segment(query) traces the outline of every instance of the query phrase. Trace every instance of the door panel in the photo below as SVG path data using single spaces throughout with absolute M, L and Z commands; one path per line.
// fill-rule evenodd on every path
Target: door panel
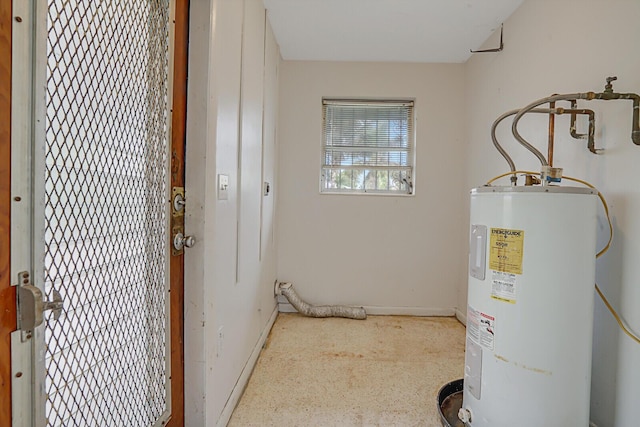
M 172 362 L 172 332 L 177 346 L 182 346 L 180 322 L 170 322 L 171 317 L 182 317 L 181 301 L 176 308 L 170 306 L 170 291 L 181 294 L 182 278 L 170 270 L 170 189 L 171 183 L 170 162 L 184 162 L 172 156 L 171 143 L 184 147 L 184 138 L 171 137 L 172 76 L 174 69 L 171 47 L 173 32 L 173 10 L 169 0 L 103 2 L 52 0 L 34 2 L 34 83 L 33 213 L 32 280 L 50 301 L 58 291 L 64 301 L 60 316 L 45 312 L 44 324 L 20 339 L 33 347 L 30 377 L 34 379 L 33 410 L 35 425 L 148 426 L 167 422 L 172 413 L 172 364 L 181 369 L 182 351 L 177 351 L 178 363 Z M 182 372 L 175 373 L 181 391 Z M 182 406 L 182 396 L 175 396 L 178 404 Z M 13 399 L 31 399 L 13 394 Z

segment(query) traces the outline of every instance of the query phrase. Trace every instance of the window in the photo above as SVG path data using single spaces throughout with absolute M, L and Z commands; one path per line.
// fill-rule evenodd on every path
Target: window
M 332 100 L 324 99 L 323 104 L 323 155 L 321 177 L 321 192 L 326 193 L 408 194 L 413 194 L 412 176 L 414 158 L 413 153 L 414 142 L 413 121 L 413 101 L 372 101 Z

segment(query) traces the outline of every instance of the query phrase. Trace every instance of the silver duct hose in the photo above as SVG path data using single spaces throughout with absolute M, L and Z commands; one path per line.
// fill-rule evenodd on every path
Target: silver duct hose
M 366 319 L 367 315 L 363 307 L 353 307 L 336 305 L 328 306 L 313 306 L 303 301 L 296 293 L 291 283 L 279 282 L 277 288 L 277 292 L 285 296 L 291 305 L 301 314 L 306 316 L 319 318 L 332 317 L 338 317 L 362 320 Z

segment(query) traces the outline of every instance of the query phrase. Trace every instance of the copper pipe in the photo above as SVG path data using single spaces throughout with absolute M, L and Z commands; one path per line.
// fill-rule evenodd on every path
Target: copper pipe
M 571 113 L 570 134 L 574 139 L 587 139 L 588 143 L 587 147 L 593 154 L 598 154 L 601 150 L 595 148 L 595 114 L 593 110 L 587 109 L 576 109 L 577 103 L 576 101 L 571 101 L 571 110 L 566 111 Z M 588 134 L 583 134 L 577 133 L 576 120 L 578 114 L 583 115 L 588 115 L 589 121 Z
M 583 134 L 578 134 L 576 130 L 576 122 L 577 114 L 572 113 L 571 115 L 570 128 L 570 134 L 573 138 L 578 139 L 582 139 L 587 135 Z M 571 109 L 576 109 L 577 107 L 577 101 L 573 100 L 571 102 Z
M 508 117 L 519 113 L 520 109 L 515 109 L 504 113 L 495 120 L 491 128 L 491 137 L 495 147 L 507 162 L 511 170 L 515 172 L 516 168 L 512 159 L 500 144 L 497 139 L 496 134 L 496 129 L 499 123 Z M 589 132 L 591 136 L 590 143 L 592 143 L 595 130 L 595 122 L 593 118 L 593 110 L 575 109 L 570 109 L 558 108 L 554 109 L 538 108 L 527 111 L 530 113 L 557 114 L 590 114 L 591 119 L 590 122 Z M 511 178 L 512 185 L 516 185 L 517 181 L 517 176 L 514 174 Z
M 552 109 L 542 108 L 535 108 L 528 111 L 528 113 L 540 113 L 557 115 L 570 114 L 573 116 L 578 114 L 583 115 L 589 115 L 589 134 L 578 134 L 572 131 L 572 137 L 575 133 L 575 138 L 583 139 L 588 138 L 588 147 L 590 151 L 597 154 L 599 150 L 595 148 L 595 143 L 594 139 L 595 131 L 595 114 L 593 110 L 585 109 L 566 109 L 561 107 Z M 508 163 L 511 170 L 515 172 L 516 168 L 514 162 L 498 141 L 496 135 L 496 129 L 499 123 L 508 117 L 519 113 L 521 109 L 515 109 L 507 112 L 497 118 L 494 122 L 491 128 L 491 137 L 495 147 Z M 515 173 L 511 178 L 512 184 L 516 186 L 517 180 Z
M 517 141 L 533 154 L 540 160 L 542 166 L 547 166 L 548 164 L 547 160 L 543 154 L 532 145 L 525 140 L 519 132 L 517 128 L 519 120 L 528 112 L 540 105 L 547 103 L 558 101 L 566 101 L 583 99 L 587 100 L 591 100 L 595 98 L 596 94 L 592 92 L 588 92 L 586 93 L 577 93 L 557 95 L 543 98 L 533 102 L 520 110 L 515 116 L 512 123 L 512 132 Z
M 555 126 L 555 114 L 551 113 L 549 114 L 548 143 L 548 162 L 549 166 L 553 167 L 554 140 Z M 550 102 L 550 110 L 555 110 L 555 101 Z
M 595 149 L 595 113 L 591 110 L 587 110 L 589 115 L 588 141 L 588 148 L 592 153 L 597 154 L 604 149 Z
M 570 135 L 575 139 L 587 139 L 589 135 L 587 134 L 583 134 L 577 133 L 576 120 L 578 114 L 583 115 L 589 115 L 591 123 L 591 118 L 595 115 L 594 111 L 589 109 L 577 109 L 577 101 L 571 101 L 571 109 L 565 112 L 571 112 Z
M 515 116 L 512 123 L 512 132 L 517 141 L 538 158 L 543 166 L 549 165 L 544 155 L 532 145 L 524 139 L 517 129 L 519 120 L 528 112 L 542 104 L 558 101 L 570 101 L 585 100 L 590 101 L 595 99 L 604 100 L 619 100 L 617 99 L 630 100 L 633 102 L 632 122 L 632 128 L 631 137 L 634 144 L 640 145 L 640 95 L 633 93 L 614 93 L 611 82 L 617 79 L 617 77 L 608 77 L 605 89 L 602 93 L 597 93 L 591 92 L 556 95 L 540 99 L 531 103 L 519 111 Z M 593 152 L 597 152 L 593 143 L 589 148 Z M 590 119 L 590 123 L 595 121 Z

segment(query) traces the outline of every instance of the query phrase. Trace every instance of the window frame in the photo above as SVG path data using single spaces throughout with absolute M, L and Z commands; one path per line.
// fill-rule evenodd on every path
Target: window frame
M 322 119 L 321 132 L 319 193 L 325 195 L 358 195 L 381 196 L 399 196 L 403 197 L 415 195 L 415 177 L 417 144 L 416 143 L 416 103 L 415 98 L 334 98 L 322 97 L 321 113 Z M 406 106 L 409 110 L 409 121 L 407 125 L 407 157 L 406 166 L 370 166 L 364 165 L 360 168 L 350 165 L 345 168 L 335 168 L 343 171 L 347 169 L 358 170 L 368 170 L 375 169 L 381 171 L 387 171 L 398 170 L 405 171 L 406 175 L 402 190 L 376 189 L 358 188 L 354 189 L 326 188 L 325 170 L 332 166 L 326 164 L 326 155 L 328 147 L 326 138 L 327 110 L 327 105 L 344 105 L 380 107 L 385 105 L 394 106 Z M 365 151 L 376 152 L 385 151 L 383 146 L 381 150 L 363 150 Z M 347 151 L 362 147 L 352 146 Z

